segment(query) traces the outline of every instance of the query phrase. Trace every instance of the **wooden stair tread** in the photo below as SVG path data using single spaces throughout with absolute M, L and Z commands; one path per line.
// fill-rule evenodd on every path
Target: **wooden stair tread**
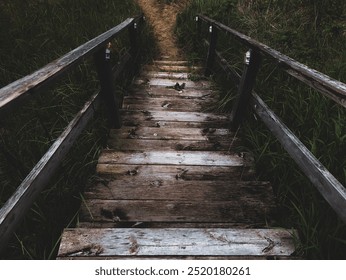
M 93 182 L 94 184 L 85 191 L 84 199 L 123 200 L 127 200 L 131 199 L 138 200 L 162 200 L 185 201 L 204 201 L 207 199 L 211 201 L 254 201 L 259 200 L 258 204 L 273 204 L 274 198 L 272 192 L 272 188 L 269 182 L 247 181 L 209 181 L 193 180 L 185 181 L 173 179 L 149 178 L 144 179 L 137 177 L 125 179 L 104 179 Z
M 185 165 L 208 166 L 244 166 L 252 164 L 252 156 L 246 153 L 235 153 L 231 154 L 226 152 L 212 151 L 181 151 L 177 152 L 173 151 L 126 151 L 104 150 L 99 157 L 99 163 L 104 164 L 135 164 L 170 165 Z
M 166 179 L 187 180 L 214 180 L 218 181 L 227 180 L 241 180 L 252 179 L 254 176 L 254 171 L 252 165 L 248 166 L 202 166 L 174 165 L 170 164 L 164 165 L 128 164 L 121 164 L 97 163 L 97 173 L 101 176 L 112 176 L 119 179 L 124 178 L 122 179 L 133 177 L 146 178 L 150 177 Z
M 137 110 L 131 111 L 133 110 L 122 110 L 122 117 L 124 121 L 128 120 L 137 121 L 147 121 L 149 120 L 159 122 L 159 121 L 168 122 L 206 122 L 204 123 L 219 121 L 226 123 L 229 123 L 229 117 L 225 114 L 206 113 L 194 112 L 184 112 L 166 111 L 144 110 L 139 111 Z
M 217 93 L 208 89 L 192 89 L 194 88 L 189 89 L 185 88 L 184 90 L 180 91 L 176 90 L 172 88 L 161 87 L 143 88 L 134 87 L 128 91 L 125 95 L 133 98 L 137 97 L 140 98 L 146 97 L 145 98 L 149 97 L 154 98 L 169 98 L 169 97 L 177 99 L 198 99 L 203 100 L 204 98 L 208 98 L 217 96 Z
M 230 141 L 235 137 L 235 133 L 230 131 L 229 129 L 215 128 L 177 128 L 155 127 L 141 127 L 143 126 L 135 127 L 124 126 L 120 129 L 111 129 L 109 135 L 110 139 L 117 139 L 121 138 L 126 139 L 141 139 L 164 140 L 182 140 L 201 141 L 210 139 L 214 139 L 218 138 L 219 140 Z
M 293 236 L 295 232 L 282 229 L 188 229 L 184 228 L 180 229 L 138 229 L 134 228 L 108 229 L 98 229 L 81 228 L 77 229 L 66 229 L 63 234 L 62 239 L 62 245 L 59 250 L 58 258 L 79 257 L 105 257 L 110 258 L 118 256 L 141 256 L 143 257 L 150 256 L 214 256 L 291 256 L 295 250 Z
M 180 79 L 172 79 L 156 78 L 152 78 L 148 77 L 150 78 L 137 78 L 134 82 L 135 84 L 140 85 L 147 85 L 153 87 L 162 87 L 173 88 L 177 82 L 180 83 L 184 82 L 185 84 L 185 88 L 187 89 L 198 88 L 208 88 L 208 90 L 211 86 L 211 83 L 208 81 L 195 81 L 185 80 L 181 81 Z
M 266 221 L 272 222 L 274 218 L 274 209 L 273 204 L 265 205 L 258 201 L 185 201 L 159 200 L 110 200 L 94 199 L 92 200 L 84 200 L 81 208 L 80 217 L 80 221 L 97 222 L 119 222 L 123 221 L 142 222 L 210 222 L 243 223 L 261 223 L 265 225 Z
M 225 151 L 234 152 L 239 142 L 239 138 L 233 138 L 227 141 L 209 138 L 205 140 L 182 140 L 178 139 L 168 140 L 144 139 L 134 139 L 122 138 L 109 138 L 107 142 L 107 147 L 110 149 L 114 149 L 120 151 L 150 151 L 154 149 L 162 151 Z
M 215 103 L 215 101 L 210 99 L 208 100 L 203 100 L 203 102 L 199 102 L 193 101 L 186 102 L 186 100 L 182 99 L 181 100 L 162 98 L 149 99 L 148 97 L 144 99 L 144 98 L 140 99 L 128 98 L 125 97 L 122 108 L 128 110 L 146 110 L 149 106 L 153 110 L 160 111 L 158 110 L 165 111 L 171 111 L 194 112 L 199 111 L 201 112 L 210 110 Z

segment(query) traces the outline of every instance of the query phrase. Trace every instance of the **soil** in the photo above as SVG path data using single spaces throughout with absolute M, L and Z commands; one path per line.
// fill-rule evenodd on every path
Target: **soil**
M 161 59 L 177 60 L 183 58 L 182 52 L 178 47 L 174 32 L 176 21 L 176 17 L 179 12 L 191 1 L 189 0 L 175 0 L 171 1 L 163 0 L 137 0 L 139 5 L 142 9 L 146 18 L 149 23 L 153 28 L 154 33 L 157 40 Z

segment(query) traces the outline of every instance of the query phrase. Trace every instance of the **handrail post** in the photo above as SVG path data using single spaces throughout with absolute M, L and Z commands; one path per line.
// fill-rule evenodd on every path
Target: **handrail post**
M 201 20 L 198 15 L 196 17 L 195 15 L 196 29 L 196 36 L 194 42 L 194 48 L 197 49 L 198 49 L 200 43 L 201 33 L 201 29 L 202 23 L 201 25 Z
M 111 128 L 121 128 L 122 124 L 119 105 L 119 102 L 115 94 L 115 87 L 113 83 L 112 74 L 110 54 L 109 46 L 105 49 L 103 48 L 94 55 L 95 64 L 97 69 L 99 79 L 101 88 L 101 97 L 106 106 L 107 110 L 108 117 L 108 121 Z
M 260 66 L 261 60 L 261 56 L 259 52 L 251 49 L 245 54 L 245 63 L 243 73 L 239 84 L 237 96 L 231 112 L 231 130 L 236 131 L 241 123 L 243 119 L 246 109 L 248 105 L 252 90 L 255 84 L 256 76 L 258 72 Z
M 134 22 L 129 26 L 129 30 L 130 48 L 130 53 L 132 57 L 133 62 L 137 61 L 136 60 L 138 48 L 137 39 L 137 30 L 138 26 L 136 22 Z
M 216 52 L 217 34 L 217 29 L 212 25 L 209 26 L 210 39 L 210 43 L 207 57 L 206 64 L 205 73 L 204 73 L 207 77 L 211 75 L 212 71 L 212 68 L 215 60 Z

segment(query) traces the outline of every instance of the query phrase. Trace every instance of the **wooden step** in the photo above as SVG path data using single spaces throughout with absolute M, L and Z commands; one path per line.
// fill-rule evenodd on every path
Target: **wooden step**
M 138 78 L 133 82 L 137 85 L 146 85 L 150 87 L 162 87 L 171 88 L 173 89 L 177 82 L 178 83 L 180 84 L 185 83 L 184 89 L 191 89 L 195 88 L 196 89 L 200 89 L 211 88 L 211 83 L 208 81 L 202 81 L 204 80 L 196 81 L 185 80 L 181 81 L 180 79 L 173 79 L 153 78 L 144 78 L 146 79 L 140 78 Z
M 192 112 L 177 112 L 171 111 L 139 110 L 141 111 L 135 110 L 121 110 L 122 118 L 125 122 L 128 121 L 140 122 L 144 121 L 165 122 L 196 122 L 203 123 L 218 122 L 222 122 L 226 127 L 229 122 L 229 116 L 225 114 L 206 113 Z
M 180 140 L 203 141 L 207 141 L 212 139 L 219 140 L 228 141 L 231 143 L 233 138 L 235 137 L 235 133 L 227 129 L 215 128 L 178 128 L 156 127 L 132 127 L 124 126 L 120 129 L 114 129 L 110 130 L 109 137 L 111 139 L 120 139 L 118 138 L 127 139 L 132 139 L 173 140 Z
M 196 100 L 190 100 L 188 101 L 184 99 L 176 98 L 175 99 L 169 98 L 152 98 L 148 97 L 144 98 L 129 98 L 125 97 L 122 108 L 128 110 L 145 110 L 149 107 L 151 110 L 162 111 L 171 111 L 194 112 L 198 111 L 203 112 L 211 111 L 215 104 L 216 103 L 212 99 L 198 100 L 200 102 L 196 102 Z
M 202 68 L 197 66 L 187 65 L 177 65 L 169 64 L 171 65 L 158 64 L 154 64 L 152 65 L 147 65 L 144 69 L 148 71 L 157 71 L 176 72 L 201 72 L 202 70 Z
M 254 176 L 255 172 L 252 165 L 244 166 L 200 166 L 174 165 L 170 164 L 162 165 L 130 164 L 122 164 L 98 163 L 96 171 L 99 176 L 111 176 L 118 179 L 125 179 L 135 177 L 146 179 L 151 178 L 158 179 L 156 178 L 178 180 L 213 180 L 217 181 L 230 180 L 236 181 L 237 180 L 252 180 Z
M 140 126 L 136 127 L 129 127 L 125 126 L 120 129 L 114 129 L 110 131 L 107 148 L 122 151 L 129 150 L 148 151 L 152 150 L 169 151 L 233 151 L 239 140 L 235 135 L 227 129 L 203 128 L 187 128 L 153 127 Z
M 174 258 L 179 259 L 187 256 L 198 258 L 201 256 L 205 257 L 246 258 L 291 257 L 295 250 L 294 240 L 296 232 L 283 229 L 195 229 L 188 228 L 174 229 L 147 229 L 125 228 L 110 229 L 80 228 L 78 229 L 66 229 L 63 234 L 61 244 L 58 255 L 59 259 L 78 258 L 86 258 L 90 259 L 99 258 L 107 259 L 128 257 L 153 258 L 157 257 L 162 258 Z
M 181 151 L 177 152 L 173 151 L 135 151 L 126 151 L 104 150 L 99 157 L 99 164 L 117 164 L 140 165 L 184 165 L 207 166 L 245 166 L 252 165 L 253 160 L 252 156 L 246 153 L 232 153 L 213 151 L 205 151 L 201 152 L 197 151 Z
M 143 89 L 143 88 L 134 87 L 128 91 L 126 96 L 142 98 L 144 97 L 159 98 L 168 98 L 170 97 L 176 99 L 189 99 L 206 100 L 209 98 L 216 99 L 214 98 L 218 96 L 217 92 L 207 89 L 189 89 L 185 88 L 184 90 L 180 91 L 176 90 L 172 88 L 160 87 L 147 88 Z
M 150 71 L 146 71 L 148 72 L 143 72 L 141 76 L 143 77 L 150 78 L 170 79 L 179 80 L 188 80 L 190 75 L 191 75 L 190 73 L 182 72 L 166 72 Z
M 188 66 L 189 62 L 185 60 L 154 60 L 153 63 L 153 65 L 175 65 L 184 66 Z
M 127 200 L 131 199 L 138 200 L 161 200 L 184 201 L 204 201 L 207 199 L 211 201 L 233 201 L 235 203 L 244 201 L 245 204 L 258 200 L 259 207 L 266 205 L 274 205 L 274 199 L 271 186 L 269 182 L 248 181 L 207 181 L 195 180 L 185 181 L 173 179 L 155 178 L 140 179 L 138 176 L 126 179 L 103 179 L 98 181 L 94 181 L 92 185 L 85 192 L 84 199 L 119 200 Z
M 132 199 L 128 200 L 113 200 L 94 199 L 90 200 L 84 200 L 81 209 L 79 217 L 80 221 L 87 222 L 111 222 L 115 223 L 120 222 L 177 222 L 200 223 L 225 223 L 260 224 L 272 223 L 275 218 L 273 204 L 265 205 L 256 200 L 242 201 L 214 201 L 210 200 L 200 201 L 181 201 L 144 199 L 136 200 Z

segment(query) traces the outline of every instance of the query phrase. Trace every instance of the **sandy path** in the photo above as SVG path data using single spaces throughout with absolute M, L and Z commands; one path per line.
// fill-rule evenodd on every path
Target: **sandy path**
M 182 55 L 179 50 L 174 33 L 174 29 L 176 21 L 176 17 L 180 10 L 186 6 L 190 0 L 176 0 L 169 4 L 165 4 L 165 0 L 136 0 L 142 9 L 147 19 L 152 26 L 157 39 L 161 58 L 172 59 L 182 59 Z

